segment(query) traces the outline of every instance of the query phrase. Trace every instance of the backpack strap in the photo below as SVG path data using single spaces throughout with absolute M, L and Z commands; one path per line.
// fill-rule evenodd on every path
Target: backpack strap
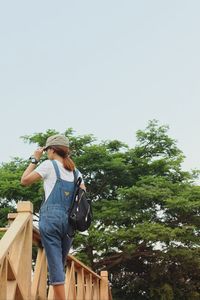
M 76 182 L 78 178 L 78 169 L 75 168 L 73 171 L 74 177 L 74 182 Z
M 53 167 L 54 167 L 57 178 L 58 179 L 60 180 L 61 179 L 60 174 L 60 172 L 56 161 L 54 160 L 52 160 Z
M 79 187 L 82 181 L 82 178 L 80 176 L 78 177 L 79 172 L 78 169 L 74 169 L 73 171 L 74 177 L 74 185 Z

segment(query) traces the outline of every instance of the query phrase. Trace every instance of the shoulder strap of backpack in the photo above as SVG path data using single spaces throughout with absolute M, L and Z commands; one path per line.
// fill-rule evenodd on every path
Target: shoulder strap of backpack
M 76 182 L 78 178 L 78 169 L 75 168 L 73 171 L 74 177 L 74 182 Z
M 78 173 L 79 173 L 78 169 L 74 169 L 73 171 L 74 177 L 74 182 L 75 186 L 79 187 L 81 183 L 82 180 L 81 177 L 78 177 Z

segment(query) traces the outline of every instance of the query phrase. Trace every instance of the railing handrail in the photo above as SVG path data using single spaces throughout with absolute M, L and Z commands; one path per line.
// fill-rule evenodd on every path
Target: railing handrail
M 5 229 L 6 232 L 9 228 L 9 233 L 8 235 L 4 234 L 0 241 L 1 244 L 0 249 L 0 263 L 2 259 L 3 260 L 6 255 L 6 254 L 11 247 L 17 237 L 23 229 L 26 224 L 29 220 L 30 214 L 27 210 L 27 213 L 24 209 L 23 214 L 20 215 L 19 212 L 16 214 L 16 217 L 10 227 L 6 228 Z M 1 231 L 3 231 L 3 228 L 1 228 Z M 20 210 L 20 206 L 18 209 Z
M 80 268 L 84 268 L 84 272 L 85 271 L 90 274 L 92 274 L 92 276 L 101 280 L 101 276 L 96 273 L 91 269 L 87 266 L 81 262 L 73 256 L 72 255 L 68 255 L 67 260 L 72 261 L 74 262 L 76 267 Z

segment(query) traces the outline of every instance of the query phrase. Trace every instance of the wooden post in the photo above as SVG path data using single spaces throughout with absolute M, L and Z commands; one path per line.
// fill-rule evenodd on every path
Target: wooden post
M 97 278 L 95 278 L 93 284 L 93 292 L 94 290 L 93 295 L 93 300 L 100 300 L 100 289 L 99 284 L 100 286 L 100 280 Z
M 85 300 L 85 292 L 84 277 L 84 268 L 78 268 L 77 271 L 77 300 Z
M 100 299 L 103 300 L 109 300 L 108 285 L 108 272 L 106 271 L 101 271 L 100 276 L 101 274 L 100 287 Z
M 32 231 L 33 233 L 32 221 L 33 205 L 31 202 L 27 201 L 19 201 L 17 205 L 17 211 L 19 215 L 28 213 L 30 215 L 25 228 L 24 229 L 23 236 L 22 238 L 24 239 L 23 243 L 23 247 L 21 255 L 20 263 L 17 274 L 21 284 L 22 289 L 27 298 L 27 299 L 31 299 L 31 282 L 32 262 Z
M 23 212 L 28 212 L 32 214 L 33 212 L 33 204 L 29 201 L 19 201 L 17 204 L 17 211 L 18 213 Z
M 0 280 L 1 278 L 0 283 L 0 299 L 6 299 L 7 295 L 7 259 L 4 259 L 2 263 L 2 265 L 0 265 Z
M 47 265 L 45 253 L 43 248 L 39 248 L 38 250 L 37 257 L 35 265 L 34 276 L 33 278 L 31 290 L 32 290 L 31 295 L 31 300 L 35 300 L 38 299 L 43 300 L 47 299 Z
M 0 299 L 19 300 L 30 299 L 31 295 L 31 282 L 32 260 L 32 217 L 33 207 L 32 203 L 28 202 L 19 202 L 17 208 L 18 213 L 13 217 L 13 221 L 11 225 L 7 228 L 7 232 L 2 238 L 0 242 Z

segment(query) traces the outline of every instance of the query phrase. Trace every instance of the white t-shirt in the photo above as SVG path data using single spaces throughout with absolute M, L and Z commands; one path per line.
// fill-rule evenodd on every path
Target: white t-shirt
M 56 178 L 56 174 L 52 161 L 50 160 L 46 160 L 40 164 L 34 171 L 38 173 L 43 178 L 44 182 L 45 200 L 47 199 L 51 192 L 56 182 L 57 176 Z M 59 170 L 61 178 L 62 179 L 66 181 L 73 182 L 74 180 L 74 176 L 73 171 L 69 171 L 64 168 L 62 163 L 60 161 L 56 160 Z M 81 177 L 82 179 L 82 175 L 80 171 L 78 171 L 78 177 Z M 84 183 L 83 180 L 82 183 Z

